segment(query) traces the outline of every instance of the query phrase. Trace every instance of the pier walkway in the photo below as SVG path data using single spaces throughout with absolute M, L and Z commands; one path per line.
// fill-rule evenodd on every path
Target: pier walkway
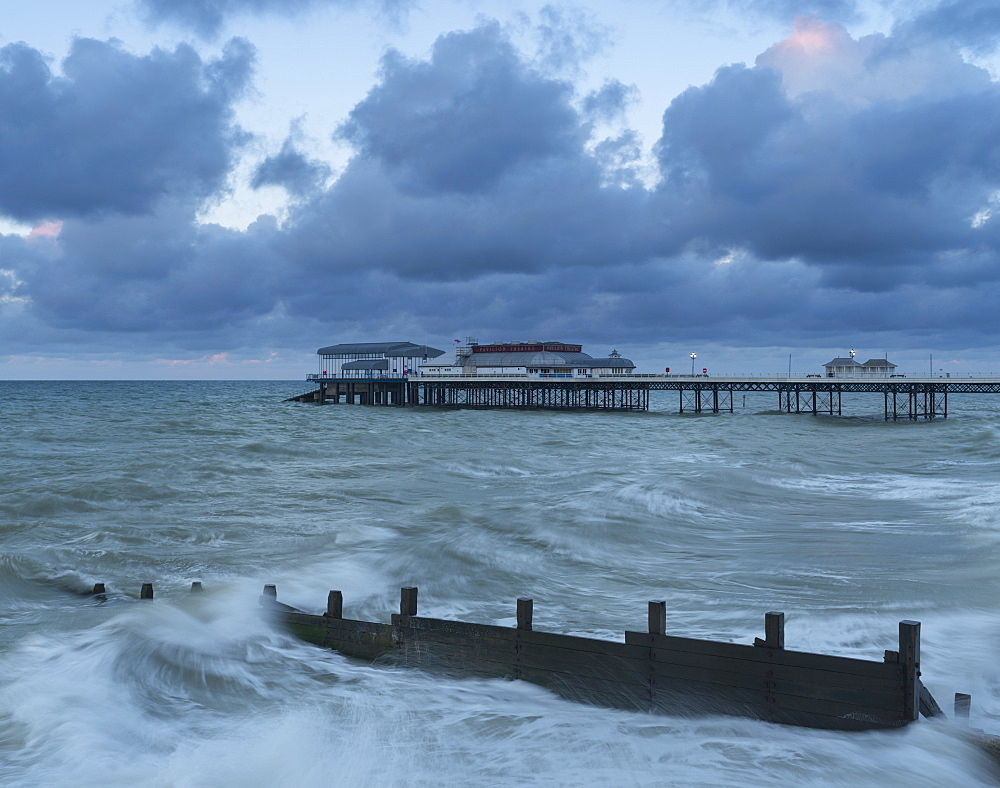
M 677 391 L 679 413 L 709 413 L 734 412 L 734 394 L 776 393 L 778 409 L 791 413 L 844 415 L 844 394 L 882 394 L 885 420 L 946 418 L 948 414 L 948 397 L 957 394 L 1000 394 L 1000 377 L 856 377 L 632 374 L 585 377 L 522 375 L 459 375 L 338 378 L 320 375 L 307 376 L 319 388 L 290 400 L 328 403 L 485 409 L 530 409 L 648 411 L 650 391 Z

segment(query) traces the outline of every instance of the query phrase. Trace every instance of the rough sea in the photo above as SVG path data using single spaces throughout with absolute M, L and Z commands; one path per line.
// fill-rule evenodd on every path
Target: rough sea
M 297 641 L 262 618 L 257 600 L 265 583 L 276 583 L 280 600 L 313 613 L 324 610 L 328 589 L 340 589 L 347 617 L 384 621 L 398 608 L 400 586 L 419 586 L 421 615 L 513 626 L 516 597 L 534 598 L 534 629 L 620 640 L 623 631 L 645 629 L 648 600 L 666 599 L 670 634 L 747 643 L 762 635 L 765 611 L 785 611 L 787 648 L 879 660 L 896 645 L 899 620 L 922 621 L 922 680 L 949 714 L 955 691 L 972 693 L 972 725 L 1000 734 L 1000 398 L 953 395 L 948 418 L 928 422 L 883 422 L 881 396 L 844 395 L 844 418 L 778 412 L 777 395 L 753 395 L 732 414 L 676 415 L 675 395 L 654 396 L 651 413 L 468 411 L 282 403 L 310 387 L 301 382 L 5 382 L 0 383 L 0 784 L 7 786 L 605 786 L 953 786 L 991 784 L 983 756 L 944 725 L 923 719 L 903 730 L 851 733 L 799 729 L 727 717 L 677 717 L 601 709 L 566 701 L 523 681 L 446 678 L 412 669 L 367 664 Z M 107 583 L 105 601 L 85 594 L 97 582 Z M 141 584 L 153 583 L 155 600 L 139 601 Z

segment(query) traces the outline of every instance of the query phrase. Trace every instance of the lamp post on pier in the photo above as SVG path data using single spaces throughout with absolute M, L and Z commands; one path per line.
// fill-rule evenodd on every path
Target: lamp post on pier
M 697 358 L 697 354 L 693 351 L 690 355 L 692 367 L 691 365 L 691 374 L 693 378 L 695 371 L 695 359 Z

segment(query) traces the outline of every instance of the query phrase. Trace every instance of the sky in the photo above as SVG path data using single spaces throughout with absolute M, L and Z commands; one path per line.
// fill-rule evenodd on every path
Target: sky
M 647 373 L 696 365 L 717 373 L 820 372 L 822 364 L 855 348 L 860 359 L 887 357 L 906 372 L 1000 373 L 1000 7 L 992 0 L 634 0 L 551 4 L 481 0 L 37 0 L 30 4 L 4 0 L 0 21 L 0 379 L 299 379 L 317 370 L 316 348 L 341 342 L 407 340 L 451 350 L 455 339 L 574 341 L 598 357 L 616 349 Z

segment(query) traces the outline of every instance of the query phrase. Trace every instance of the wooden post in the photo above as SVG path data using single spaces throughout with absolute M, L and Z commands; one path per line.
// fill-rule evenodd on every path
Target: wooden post
M 532 630 L 533 606 L 533 600 L 528 598 L 518 598 L 516 610 L 517 629 L 522 630 Z
M 666 634 L 666 601 L 649 601 L 648 606 L 648 630 L 650 634 L 658 634 L 662 635 Z
M 900 661 L 903 671 L 904 720 L 917 720 L 919 715 L 920 637 L 920 622 L 909 620 L 899 621 L 899 649 Z
M 971 694 L 955 693 L 954 706 L 954 718 L 958 723 L 966 726 L 969 725 L 971 706 Z
M 104 583 L 95 583 L 93 587 L 92 594 L 95 595 L 102 595 L 106 593 L 106 588 Z
M 343 599 L 342 592 L 338 590 L 331 590 L 328 595 L 327 608 L 324 615 L 330 618 L 343 619 Z
M 754 642 L 754 646 L 776 649 L 784 649 L 784 612 L 767 612 L 765 615 L 765 639 L 756 638 Z
M 401 587 L 400 610 L 400 615 L 407 616 L 417 616 L 417 601 L 418 587 Z
M 151 583 L 144 583 L 141 587 L 140 595 L 140 599 L 154 599 L 154 594 L 153 587 Z
M 259 598 L 259 602 L 262 607 L 271 608 L 275 606 L 277 601 L 277 597 L 276 586 L 273 584 L 264 584 L 262 595 Z
M 194 593 L 203 592 L 203 586 L 201 581 L 192 581 L 190 592 Z

